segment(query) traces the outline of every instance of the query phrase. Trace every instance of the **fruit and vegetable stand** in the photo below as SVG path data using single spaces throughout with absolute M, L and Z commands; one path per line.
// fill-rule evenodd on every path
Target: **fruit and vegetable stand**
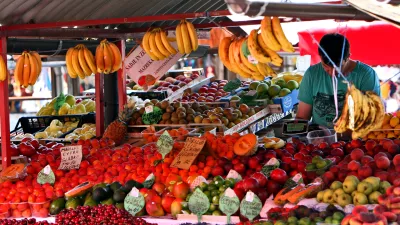
M 273 68 L 282 64 L 280 50 L 293 53 L 294 49 L 283 33 L 278 16 L 288 16 L 288 8 L 296 6 L 306 11 L 291 12 L 290 16 L 303 18 L 368 19 L 372 17 L 344 4 L 311 4 L 269 3 L 263 6 L 265 17 L 260 21 L 227 22 L 228 10 L 214 11 L 226 6 L 225 1 L 217 1 L 211 5 L 199 0 L 173 5 L 178 9 L 172 14 L 156 15 L 140 14 L 133 17 L 69 21 L 45 20 L 37 23 L 4 25 L 0 31 L 1 41 L 0 77 L 6 74 L 7 36 L 23 36 L 115 38 L 119 40 L 98 40 L 94 46 L 85 45 L 86 41 L 62 50 L 65 57 L 69 76 L 80 80 L 95 73 L 95 99 L 84 99 L 62 94 L 42 107 L 37 117 L 23 117 L 13 132 L 9 132 L 8 107 L 0 108 L 2 164 L 3 170 L 0 174 L 0 224 L 263 224 L 289 225 L 340 224 L 347 225 L 400 223 L 400 149 L 399 116 L 385 113 L 379 97 L 369 92 L 364 93 L 351 86 L 348 93 L 354 103 L 344 109 L 334 130 L 313 130 L 309 127 L 300 135 L 306 125 L 284 122 L 282 129 L 299 135 L 284 136 L 284 132 L 267 135 L 262 133 L 268 127 L 294 113 L 302 75 L 295 72 L 277 74 Z M 212 77 L 205 77 L 202 69 L 186 69 L 168 72 L 168 65 L 173 65 L 177 59 L 194 53 L 199 46 L 196 28 L 233 27 L 261 23 L 261 30 L 253 29 L 247 38 L 223 38 L 218 49 L 219 58 L 227 69 L 241 76 L 243 80 L 216 80 Z M 23 86 L 34 85 L 41 68 L 40 49 L 36 51 L 24 51 L 18 59 L 14 73 L 19 84 Z M 107 98 L 118 93 L 118 116 L 109 113 Z M 0 81 L 0 104 L 8 105 L 7 81 Z M 134 38 L 139 45 L 132 51 L 125 49 L 125 38 Z M 353 140 L 345 141 L 338 138 L 347 128 L 351 128 Z M 260 5 L 249 4 L 245 14 L 259 14 Z M 112 24 L 143 24 L 139 27 L 108 29 Z M 118 81 L 113 94 L 105 85 L 111 78 Z M 129 97 L 126 85 L 127 74 L 135 83 Z M 116 119 L 105 128 L 104 119 L 110 115 Z M 11 156 L 26 158 L 28 162 L 20 161 L 11 163 Z M 345 12 L 335 13 L 326 9 L 331 7 L 336 10 L 345 8 Z M 148 3 L 142 3 L 158 12 L 162 10 Z M 108 25 L 106 29 L 81 27 Z M 196 11 L 191 4 L 204 4 Z M 118 1 L 110 1 L 125 9 Z M 65 26 L 74 28 L 51 29 Z

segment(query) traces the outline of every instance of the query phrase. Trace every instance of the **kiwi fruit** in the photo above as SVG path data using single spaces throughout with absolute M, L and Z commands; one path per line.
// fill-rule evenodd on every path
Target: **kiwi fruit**
M 161 109 L 162 109 L 166 110 L 168 106 L 170 106 L 168 101 L 164 100 L 161 102 Z
M 170 113 L 174 112 L 175 108 L 173 106 L 169 106 L 167 107 L 166 108 L 166 112 Z
M 170 113 L 164 113 L 162 116 L 162 120 L 166 120 L 170 119 L 171 115 Z
M 184 119 L 186 117 L 186 113 L 184 112 L 179 112 L 178 115 L 179 120 L 180 119 Z

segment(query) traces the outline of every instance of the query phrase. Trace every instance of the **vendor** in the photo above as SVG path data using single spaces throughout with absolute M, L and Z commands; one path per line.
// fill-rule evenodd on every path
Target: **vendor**
M 336 115 L 336 110 L 334 100 L 334 94 L 332 82 L 333 66 L 331 62 L 319 47 L 319 54 L 322 62 L 310 67 L 305 73 L 300 86 L 298 95 L 299 103 L 298 110 L 296 118 L 301 119 L 312 120 L 313 123 L 330 128 L 334 126 L 333 120 Z M 380 91 L 379 80 L 375 71 L 369 66 L 361 62 L 350 59 L 350 44 L 346 37 L 336 33 L 334 34 L 327 34 L 323 36 L 320 42 L 320 46 L 338 68 L 342 65 L 341 71 L 348 81 L 355 85 L 358 90 L 365 91 L 373 91 L 380 96 Z M 338 119 L 341 114 L 344 103 L 344 99 L 347 91 L 347 85 L 342 77 L 338 77 L 337 97 L 338 103 Z M 343 59 L 342 58 L 342 52 L 343 44 L 345 44 L 344 48 Z

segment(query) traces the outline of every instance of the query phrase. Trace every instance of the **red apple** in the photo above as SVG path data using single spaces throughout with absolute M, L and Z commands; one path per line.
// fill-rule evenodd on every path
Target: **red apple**
M 244 197 L 245 195 L 245 191 L 243 189 L 239 188 L 236 188 L 236 186 L 233 190 L 239 199 L 241 201 Z
M 370 162 L 374 160 L 371 156 L 363 156 L 361 159 L 361 163 L 362 165 L 366 165 Z
M 175 198 L 172 194 L 168 194 L 164 196 L 163 195 L 161 202 L 162 208 L 163 208 L 165 212 L 170 213 L 171 213 L 171 206 L 175 199 Z
M 279 168 L 278 168 L 276 169 L 275 169 L 271 172 L 270 177 L 273 180 L 283 185 L 287 180 L 288 178 L 287 173 L 283 170 Z
M 255 157 L 251 157 L 248 162 L 248 164 L 249 168 L 254 169 L 256 169 L 259 165 L 259 159 Z
M 400 165 L 400 154 L 398 154 L 394 156 L 393 160 L 392 160 L 394 165 L 396 166 Z
M 157 217 L 164 216 L 164 211 L 160 203 L 158 203 L 154 201 L 150 201 L 146 203 L 146 211 L 150 216 Z
M 340 148 L 335 148 L 331 151 L 331 155 L 336 156 L 343 157 L 344 155 L 344 153 L 342 149 Z
M 257 180 L 259 185 L 259 187 L 265 187 L 267 183 L 268 179 L 267 178 L 264 174 L 260 172 L 255 172 L 257 173 L 254 173 L 251 177 Z
M 368 165 L 365 165 L 361 166 L 358 170 L 358 177 L 361 177 L 359 178 L 364 179 L 368 177 L 372 176 L 373 172 L 373 170 Z
M 361 164 L 357 161 L 353 160 L 348 164 L 347 168 L 352 171 L 356 171 L 360 168 Z
M 22 155 L 30 157 L 36 154 L 36 150 L 35 149 L 30 143 L 26 142 L 21 142 L 18 147 L 20 151 L 20 152 Z
M 389 175 L 388 172 L 384 171 L 376 171 L 374 174 L 375 177 L 379 177 L 381 181 L 387 181 L 388 175 Z
M 282 186 L 277 182 L 273 180 L 268 180 L 266 188 L 268 193 L 271 195 L 272 193 L 275 197 L 276 195 L 282 188 Z
M 364 152 L 361 149 L 357 148 L 355 149 L 353 149 L 350 155 L 352 160 L 354 160 L 358 161 L 364 156 Z
M 246 168 L 244 164 L 243 163 L 239 163 L 234 165 L 234 170 L 238 172 L 240 174 L 244 174 L 246 172 Z
M 183 182 L 179 181 L 181 182 L 177 182 L 173 187 L 173 192 L 172 190 L 173 195 L 177 198 L 185 199 L 189 192 L 190 191 L 190 187 L 187 183 Z
M 376 160 L 376 164 L 379 169 L 388 169 L 390 165 L 390 160 L 386 157 L 380 156 L 382 157 L 378 157 Z
M 250 190 L 254 192 L 255 192 L 255 190 L 259 187 L 259 183 L 258 182 L 255 178 L 251 177 L 245 179 L 244 178 L 243 187 L 245 191 L 246 192 Z
M 350 146 L 354 149 L 355 148 L 361 148 L 362 146 L 363 145 L 361 140 L 359 139 L 355 139 L 357 140 L 352 140 L 350 144 L 352 145 Z

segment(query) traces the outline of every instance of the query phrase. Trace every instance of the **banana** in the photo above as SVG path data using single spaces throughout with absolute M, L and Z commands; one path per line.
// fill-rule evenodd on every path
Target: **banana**
M 354 103 L 354 125 L 353 123 L 349 123 L 349 129 L 351 130 L 355 130 L 355 125 L 356 123 L 362 115 L 361 108 L 362 110 L 362 102 L 363 96 L 362 92 L 357 89 L 353 84 L 350 89 L 350 95 L 352 96 Z
M 192 23 L 187 21 L 186 20 L 187 29 L 188 27 L 189 37 L 190 37 L 192 50 L 195 51 L 198 49 L 198 40 L 197 33 Z
M 252 76 L 252 75 L 247 73 L 240 68 L 236 63 L 234 57 L 234 49 L 236 42 L 237 41 L 234 41 L 230 44 L 229 49 L 229 59 L 230 63 L 236 72 L 237 73 L 241 76 L 245 78 L 251 78 Z
M 192 50 L 191 41 L 189 35 L 188 29 L 185 21 L 182 21 L 181 25 L 180 29 L 181 28 L 182 39 L 183 41 L 185 52 L 186 54 L 190 54 Z
M 380 107 L 376 105 L 374 100 L 371 97 L 371 93 L 367 92 L 366 95 L 368 99 L 368 107 L 370 107 L 370 112 L 368 116 L 366 121 L 364 123 L 359 129 L 352 132 L 352 138 L 355 139 L 361 138 L 366 136 L 371 131 L 375 129 L 376 121 L 377 123 L 379 119 L 378 116 L 381 115 L 383 120 L 383 113 L 380 113 Z M 381 125 L 383 123 L 381 123 L 377 125 Z M 381 100 L 378 97 L 379 101 Z M 380 128 L 380 127 L 381 126 L 377 127 Z
M 163 43 L 161 38 L 161 34 L 159 30 L 157 32 L 156 30 L 155 37 L 155 41 L 157 49 L 161 52 L 161 54 L 165 56 L 165 57 L 169 57 L 171 54 L 165 47 Z
M 239 53 L 241 62 L 248 68 L 252 71 L 257 72 L 261 74 L 262 73 L 258 72 L 257 66 L 249 61 L 245 56 L 245 54 L 244 54 L 242 49 L 241 46 L 247 42 L 243 41 L 242 42 L 239 47 Z
M 231 37 L 224 37 L 219 44 L 218 50 L 218 54 L 220 59 L 226 68 L 231 71 L 237 73 L 233 68 L 229 60 L 229 46 L 230 46 L 232 41 Z
M 178 46 L 178 49 L 181 54 L 185 54 L 185 49 L 183 41 L 182 33 L 181 29 L 182 23 L 180 23 L 176 28 L 176 38 Z
M 28 84 L 30 85 L 34 85 L 36 82 L 39 72 L 38 63 L 35 57 L 33 56 L 29 53 L 27 53 L 29 61 L 30 69 L 30 74 Z
M 271 68 L 273 67 L 271 67 L 267 64 L 265 64 L 269 74 L 271 76 L 274 78 L 274 77 L 278 77 L 277 76 L 276 72 Z
M 167 36 L 168 43 L 169 42 L 176 42 L 177 41 L 176 37 L 169 37 Z
M 170 54 L 175 55 L 177 52 L 175 48 L 170 44 L 170 41 L 169 41 L 165 31 L 161 30 L 160 33 L 162 43 L 166 49 L 167 49 Z
M 142 46 L 145 51 L 150 57 L 150 58 L 155 61 L 160 59 L 159 58 L 151 52 L 150 47 L 149 40 L 150 34 L 151 36 L 151 31 L 147 31 L 149 32 L 146 32 L 142 40 Z
M 80 48 L 76 47 L 73 49 L 72 56 L 72 64 L 74 69 L 79 77 L 79 78 L 84 79 L 85 77 L 84 71 L 82 69 L 79 62 L 79 49 Z
M 366 93 L 368 97 L 372 100 L 375 106 L 376 112 L 375 121 L 374 121 L 372 130 L 381 128 L 384 118 L 385 110 L 384 105 L 380 97 L 373 92 L 371 91 L 367 91 Z
M 256 30 L 252 30 L 248 38 L 248 47 L 251 54 L 258 62 L 266 63 L 271 62 L 271 60 L 268 56 L 262 49 L 259 45 L 257 41 L 257 32 L 258 30 L 254 29 Z
M 24 62 L 24 58 L 23 53 L 18 59 L 16 63 L 16 66 L 14 71 L 14 75 L 17 85 L 22 86 L 23 84 L 23 76 Z
M 334 130 L 338 133 L 343 133 L 347 131 L 348 124 L 349 120 L 349 115 L 348 100 L 349 92 L 348 92 L 345 97 L 345 100 L 340 118 L 337 121 L 334 126 Z
M 267 68 L 268 65 L 266 64 L 261 63 L 257 63 L 256 66 L 257 69 L 260 73 L 262 75 L 265 77 L 268 77 L 269 76 L 269 72 Z
M 243 63 L 242 62 L 241 58 L 240 53 L 241 46 L 242 44 L 245 39 L 240 39 L 234 43 L 233 53 L 234 59 L 238 66 L 245 72 L 249 74 L 254 75 L 252 74 L 256 72 L 252 70 Z M 246 58 L 247 62 L 249 61 Z M 256 71 L 258 72 L 257 69 Z
M 79 64 L 83 71 L 85 75 L 86 76 L 90 76 L 92 73 L 92 71 L 90 67 L 89 67 L 87 62 L 85 58 L 85 49 L 86 47 L 82 45 L 79 50 L 78 53 L 78 58 Z
M 156 45 L 155 36 L 156 35 L 155 31 L 152 31 L 149 38 L 150 49 L 153 54 L 159 59 L 160 59 L 160 60 L 165 58 L 166 56 L 162 54 L 159 50 Z
M 264 41 L 268 47 L 274 51 L 278 51 L 281 50 L 281 46 L 277 40 L 276 39 L 272 31 L 272 25 L 271 18 L 267 16 L 263 18 L 263 19 L 261 22 L 261 34 Z
M 122 64 L 122 58 L 121 53 L 119 49 L 114 43 L 110 42 L 108 43 L 113 55 L 114 59 L 114 64 L 113 64 L 111 72 L 115 72 L 119 70 L 121 68 Z
M 88 66 L 93 74 L 96 74 L 97 70 L 96 68 L 95 61 L 94 57 L 90 50 L 88 48 L 84 48 L 84 56 L 85 60 L 88 65 Z
M 95 60 L 98 74 L 99 73 L 103 73 L 104 71 L 105 64 L 104 63 L 104 47 L 101 42 L 97 47 L 96 49 L 95 56 Z M 77 74 L 78 75 L 77 71 L 75 70 L 74 70 Z
M 0 81 L 2 81 L 6 80 L 7 76 L 7 69 L 6 65 L 2 56 L 0 56 Z
M 25 88 L 29 86 L 30 70 L 30 63 L 28 53 L 25 51 L 23 54 L 24 60 L 23 77 L 23 87 L 25 87 Z
M 280 64 L 283 62 L 283 59 L 274 51 L 267 46 L 263 39 L 261 34 L 258 34 L 257 36 L 257 40 L 262 49 L 268 54 L 272 61 Z
M 276 38 L 280 44 L 283 50 L 287 52 L 295 52 L 295 50 L 291 43 L 288 41 L 282 29 L 279 18 L 277 17 L 273 17 L 272 22 L 272 29 L 274 34 Z
M 30 53 L 35 57 L 38 63 L 39 69 L 39 76 L 42 70 L 42 63 L 40 55 L 35 51 L 31 51 Z
M 104 41 L 103 46 L 104 44 L 104 73 L 107 74 L 111 73 L 112 68 L 114 64 L 114 57 L 112 51 L 109 46 L 107 41 Z
M 360 111 L 361 115 L 355 123 L 355 130 L 358 130 L 363 125 L 367 118 L 369 114 L 370 108 L 369 110 L 368 103 L 370 99 L 367 95 L 363 95 L 362 98 L 361 109 Z

